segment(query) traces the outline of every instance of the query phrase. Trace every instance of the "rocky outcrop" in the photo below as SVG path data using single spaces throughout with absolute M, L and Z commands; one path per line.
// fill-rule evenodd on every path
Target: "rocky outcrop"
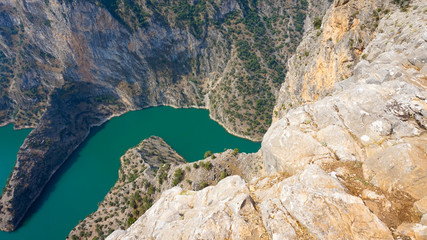
M 365 204 L 387 224 L 395 236 L 409 236 L 415 239 L 422 239 L 425 230 L 419 222 L 422 212 L 416 213 L 416 201 L 425 198 L 427 190 L 427 154 L 426 143 L 427 95 L 424 70 L 427 60 L 427 42 L 424 29 L 427 20 L 423 11 L 427 7 L 423 1 L 412 1 L 413 7 L 407 11 L 401 11 L 398 6 L 390 5 L 391 11 L 379 20 L 373 38 L 361 53 L 351 77 L 335 83 L 329 95 L 311 104 L 288 110 L 282 109 L 282 116 L 273 123 L 263 139 L 262 150 L 265 161 L 266 172 L 285 172 L 292 175 L 301 171 L 310 163 L 325 167 L 335 174 L 351 176 L 350 172 L 357 168 L 358 174 L 354 173 L 353 179 L 346 177 L 340 180 L 354 193 L 362 195 L 364 189 L 374 186 L 377 192 L 382 192 L 384 197 L 364 197 Z M 387 208 L 393 207 L 398 211 L 411 213 L 400 217 L 393 216 Z M 406 201 L 398 203 L 392 202 L 400 197 Z M 287 101 L 279 97 L 278 106 Z M 335 69 L 331 74 L 339 73 L 340 69 Z M 352 185 L 356 182 L 361 182 L 358 187 Z M 337 1 L 334 7 L 340 9 Z M 323 27 L 327 18 L 328 14 L 324 19 Z
M 257 199 L 263 199 L 260 209 L 265 223 L 273 222 L 277 222 L 275 215 L 281 216 L 290 220 L 284 222 L 293 225 L 299 224 L 301 228 L 305 227 L 307 233 L 316 239 L 392 239 L 392 236 L 388 228 L 373 214 L 369 210 L 361 199 L 351 195 L 346 192 L 346 188 L 335 178 L 327 174 L 316 165 L 309 165 L 302 172 L 272 186 L 271 189 L 255 192 Z M 273 226 L 269 229 L 270 237 L 279 232 L 280 225 Z M 265 180 L 261 182 L 259 187 L 264 188 L 263 184 L 267 184 Z
M 283 177 L 270 177 L 259 179 L 255 179 L 249 184 L 237 176 L 228 177 L 213 187 L 209 187 L 197 192 L 186 191 L 178 187 L 173 188 L 165 192 L 159 200 L 139 219 L 127 231 L 119 230 L 114 232 L 106 239 L 277 239 L 308 239 L 312 238 L 323 239 L 393 239 L 389 230 L 375 215 L 371 213 L 360 198 L 349 195 L 337 179 L 330 176 L 315 165 L 311 165 L 299 174 L 283 180 Z
M 192 163 L 188 163 L 180 156 L 162 139 L 158 137 L 151 137 L 144 140 L 137 146 L 128 150 L 120 159 L 121 163 L 118 180 L 98 207 L 97 211 L 91 214 L 78 224 L 69 234 L 68 239 L 90 239 L 94 238 L 103 239 L 116 229 L 126 229 L 159 199 L 164 191 L 178 185 L 184 190 L 200 190 L 210 185 L 214 185 L 220 180 L 230 175 L 238 174 L 247 179 L 251 179 L 262 172 L 262 158 L 257 154 L 250 154 L 238 153 L 238 150 L 228 150 L 223 153 L 216 153 L 206 159 Z
M 331 93 L 334 89 L 334 84 L 343 80 L 351 76 L 354 69 L 368 44 L 374 39 L 376 34 L 379 20 L 390 12 L 390 10 L 394 11 L 396 7 L 391 1 L 367 0 L 351 0 L 349 1 L 335 1 L 325 15 L 324 19 L 313 19 L 315 24 L 308 31 L 298 48 L 295 55 L 288 61 L 288 68 L 289 72 L 283 85 L 280 90 L 274 110 L 273 121 L 280 119 L 288 110 L 307 103 L 311 103 L 316 101 Z
M 236 239 L 247 239 L 253 236 L 261 236 L 266 231 L 259 225 L 260 220 L 255 208 L 254 203 L 249 194 L 250 193 L 244 180 L 237 176 L 233 176 L 225 179 L 216 186 L 206 188 L 198 192 L 185 191 L 179 187 L 175 187 L 165 192 L 156 204 L 150 209 L 131 227 L 126 231 L 116 231 L 106 239 L 128 239 L 132 238 L 143 239 L 157 238 L 158 239 L 225 239 L 229 238 Z
M 427 191 L 427 179 L 425 121 L 427 114 L 426 101 L 427 97 L 426 88 L 422 84 L 425 75 L 421 72 L 427 60 L 426 49 L 427 43 L 423 38 L 426 16 L 420 11 L 411 11 L 411 19 L 408 25 L 395 24 L 405 20 L 408 13 L 397 10 L 379 22 L 377 37 L 366 48 L 364 53 L 367 57 L 356 65 L 353 76 L 337 84 L 333 95 L 308 105 L 291 110 L 281 119 L 274 123 L 265 136 L 262 148 L 266 162 L 266 171 L 280 171 L 295 172 L 310 163 L 322 163 L 334 161 L 359 161 L 363 163 L 364 174 L 366 179 L 385 190 L 396 188 L 403 190 L 416 199 L 422 198 Z

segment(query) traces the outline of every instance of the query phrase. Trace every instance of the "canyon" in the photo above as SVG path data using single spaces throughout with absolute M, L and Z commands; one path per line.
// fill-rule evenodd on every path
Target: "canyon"
M 86 137 L 92 127 L 125 112 L 150 106 L 200 107 L 210 109 L 210 115 L 233 134 L 254 140 L 262 140 L 262 148 L 256 153 L 246 154 L 231 150 L 211 155 L 195 163 L 186 163 L 162 138 L 154 137 L 145 140 L 122 156 L 118 180 L 98 208 L 71 231 L 69 239 L 399 239 L 427 239 L 427 233 L 427 88 L 427 2 L 420 0 L 406 0 L 262 1 L 223 1 L 193 2 L 190 18 L 185 13 L 186 5 L 170 6 L 161 1 L 147 1 L 125 16 L 126 0 L 117 6 L 83 1 L 60 2 L 49 0 L 49 5 L 39 1 L 23 2 L 9 0 L 2 4 L 1 23 L 17 27 L 22 20 L 24 31 L 22 43 L 24 48 L 28 42 L 40 42 L 36 49 L 50 47 L 44 54 L 29 54 L 40 65 L 13 79 L 1 103 L 3 123 L 14 121 L 17 127 L 36 126 L 19 150 L 17 163 L 0 200 L 0 229 L 13 231 L 52 175 Z M 44 92 L 48 99 L 23 97 L 22 88 L 27 84 L 37 86 L 36 90 Z M 10 55 L 18 48 L 1 40 Z M 38 106 L 36 113 L 25 113 L 28 106 Z M 54 43 L 42 44 L 48 34 Z M 62 19 L 47 22 L 45 18 Z

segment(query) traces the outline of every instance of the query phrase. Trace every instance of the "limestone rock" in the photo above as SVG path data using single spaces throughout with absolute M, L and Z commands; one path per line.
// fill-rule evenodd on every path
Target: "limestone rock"
M 420 223 L 426 226 L 427 226 L 427 214 L 423 214 L 422 218 L 421 219 Z
M 303 169 L 305 165 L 312 163 L 321 164 L 337 162 L 357 161 L 363 164 L 364 179 L 386 191 L 399 190 L 408 193 L 415 199 L 422 199 L 427 192 L 427 139 L 425 123 L 427 119 L 427 88 L 422 70 L 427 64 L 427 42 L 422 39 L 427 19 L 423 11 L 427 6 L 426 1 L 413 1 L 414 6 L 419 6 L 406 13 L 397 9 L 379 19 L 377 31 L 368 42 L 359 59 L 354 61 L 354 71 L 349 76 L 339 68 L 332 68 L 326 77 L 329 81 L 336 82 L 329 95 L 315 102 L 296 108 L 287 106 L 288 100 L 294 97 L 293 93 L 285 92 L 279 97 L 276 108 L 286 106 L 277 117 L 263 138 L 262 149 L 267 173 L 287 171 L 290 175 Z M 367 4 L 367 1 L 349 2 L 342 4 L 337 2 L 326 15 L 323 24 L 323 28 L 333 20 L 330 16 L 342 14 L 353 6 Z M 282 89 L 300 84 L 304 86 L 308 78 L 298 78 L 297 68 L 291 68 L 291 72 L 288 76 L 288 83 L 283 85 Z M 323 83 L 324 75 L 315 77 L 312 82 Z M 346 30 L 342 35 L 335 33 L 343 39 L 354 30 Z M 342 43 L 330 43 L 329 47 L 336 50 Z M 345 80 L 339 81 L 333 76 L 346 76 Z M 384 3 L 384 6 L 392 8 L 396 6 Z M 372 1 L 368 4 L 382 4 L 377 1 Z M 320 84 L 321 89 L 329 89 L 324 85 Z M 343 60 L 335 57 L 334 61 Z M 309 74 L 310 79 L 316 74 Z M 295 59 L 289 63 L 295 64 Z M 318 60 L 315 55 L 313 59 Z
M 332 177 L 327 174 L 316 165 L 308 165 L 305 170 L 277 184 L 277 186 L 272 187 L 271 194 L 275 195 L 280 203 L 275 205 L 280 207 L 274 207 L 283 215 L 287 216 L 305 227 L 311 236 L 318 239 L 393 239 L 391 234 L 387 227 L 373 214 L 366 207 L 361 199 L 350 195 L 346 193 L 345 188 L 337 179 Z M 269 208 L 269 205 L 265 204 L 261 206 L 261 211 L 275 212 Z M 270 215 L 269 221 L 275 221 L 275 215 Z M 270 232 L 277 232 L 276 228 Z
M 321 162 L 332 158 L 332 153 L 324 146 L 309 134 L 303 132 L 296 128 L 291 126 L 287 127 L 287 121 L 278 121 L 272 125 L 267 133 L 264 137 L 265 140 L 262 142 L 263 156 L 265 160 L 266 170 L 268 172 L 276 171 L 293 173 L 297 170 L 303 169 L 307 164 L 315 162 Z
M 362 199 L 379 200 L 383 199 L 386 197 L 383 195 L 379 195 L 376 193 L 372 191 L 366 189 L 362 191 Z
M 427 238 L 427 226 L 419 224 L 411 223 L 404 223 L 397 228 L 397 233 L 404 236 L 410 237 L 410 239 L 417 240 L 426 240 Z
M 418 201 L 414 203 L 415 208 L 422 214 L 427 214 L 427 196 Z
M 365 47 L 375 36 L 375 25 L 384 13 L 378 13 L 378 20 L 374 15 L 373 9 L 381 8 L 385 9 L 390 7 L 390 1 L 372 0 L 337 0 L 328 10 L 325 15 L 319 29 L 314 28 L 309 30 L 297 50 L 295 55 L 288 61 L 288 73 L 285 82 L 281 87 L 275 108 L 275 114 L 273 122 L 283 117 L 288 110 L 300 105 L 307 103 L 311 103 L 323 97 L 328 95 L 333 91 L 335 83 L 347 78 L 353 74 L 353 70 L 360 58 Z
M 423 198 L 427 192 L 427 160 L 426 152 L 422 151 L 416 144 L 406 143 L 402 143 L 388 148 L 367 159 L 363 167 L 365 178 L 385 190 L 390 191 L 394 188 L 402 190 L 410 194 L 417 199 Z
M 280 176 L 271 176 L 252 180 L 249 186 L 244 180 L 237 176 L 228 177 L 220 182 L 215 186 L 206 188 L 198 192 L 188 191 L 176 187 L 163 193 L 160 199 L 126 231 L 120 230 L 114 232 L 106 239 L 246 239 L 393 239 L 389 230 L 375 215 L 371 213 L 360 198 L 347 194 L 344 186 L 335 178 L 330 176 L 316 165 L 309 165 L 300 173 L 288 178 L 284 178 Z
M 115 232 L 107 238 L 108 240 L 119 239 L 224 239 L 242 239 L 263 238 L 264 229 L 259 225 L 254 224 L 258 217 L 255 208 L 254 203 L 249 194 L 249 190 L 244 180 L 237 176 L 233 176 L 225 179 L 220 182 L 214 187 L 208 187 L 198 192 L 184 191 L 179 187 L 175 187 L 163 193 L 161 198 L 140 218 L 131 227 L 125 231 Z
M 360 145 L 354 141 L 353 137 L 342 127 L 335 125 L 330 125 L 320 130 L 317 134 L 317 139 L 322 143 L 328 147 L 341 161 L 354 161 L 362 159 L 363 154 Z
M 268 199 L 264 201 L 260 204 L 260 210 L 262 215 L 263 223 L 269 235 L 273 240 L 286 239 L 290 240 L 294 239 L 298 239 L 297 231 L 293 228 L 298 226 L 297 225 L 296 221 L 288 214 L 281 201 L 278 198 Z

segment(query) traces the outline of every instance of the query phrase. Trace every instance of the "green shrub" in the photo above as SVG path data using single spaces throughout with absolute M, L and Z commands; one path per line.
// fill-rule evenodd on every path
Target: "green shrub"
M 150 185 L 147 190 L 147 194 L 151 195 L 155 193 L 156 189 L 154 186 Z
M 175 186 L 183 180 L 184 174 L 185 172 L 180 168 L 179 168 L 175 171 L 174 175 L 173 184 L 173 186 Z
M 206 151 L 204 155 L 204 158 L 207 158 L 212 155 L 212 152 L 210 151 Z
M 406 11 L 409 6 L 410 2 L 410 0 L 393 0 L 393 3 L 399 5 L 401 9 L 401 10 Z
M 227 177 L 228 176 L 228 172 L 227 174 L 226 170 L 223 170 L 220 175 L 219 180 L 218 178 L 218 182 Z
M 163 184 L 164 180 L 168 179 L 167 178 L 167 173 L 170 168 L 170 164 L 168 162 L 167 164 L 163 164 L 160 168 L 158 172 L 158 181 L 160 185 Z
M 207 170 L 211 170 L 213 166 L 211 162 L 209 161 L 205 161 L 207 162 L 200 162 L 200 166 L 205 169 Z
M 202 181 L 199 185 L 198 191 L 199 190 L 204 189 L 206 187 L 210 185 L 205 181 Z
M 237 148 L 236 147 L 233 151 L 232 155 L 235 156 L 239 153 L 239 149 Z
M 322 20 L 320 18 L 316 17 L 315 18 L 313 24 L 315 28 L 316 29 L 320 29 L 322 22 Z
M 132 225 L 136 220 L 136 218 L 131 216 L 129 216 L 127 220 L 127 225 L 128 227 Z

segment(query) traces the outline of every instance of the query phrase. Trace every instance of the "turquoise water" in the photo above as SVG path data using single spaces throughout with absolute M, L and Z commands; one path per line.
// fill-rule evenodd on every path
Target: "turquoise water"
M 256 152 L 260 148 L 260 144 L 236 137 L 228 133 L 217 123 L 210 119 L 207 110 L 193 109 L 175 109 L 168 107 L 157 107 L 128 113 L 119 117 L 112 119 L 100 127 L 95 128 L 87 139 L 53 177 L 51 181 L 34 205 L 18 230 L 12 233 L 0 232 L 0 240 L 53 239 L 64 239 L 78 221 L 97 209 L 97 203 L 101 201 L 117 179 L 120 164 L 119 159 L 128 149 L 136 145 L 142 140 L 153 135 L 160 136 L 182 156 L 188 161 L 195 161 L 203 158 L 205 151 L 222 152 L 226 148 L 239 148 L 241 152 Z M 13 131 L 12 125 L 0 128 L 0 178 L 2 187 L 14 165 L 19 147 L 30 130 Z
M 24 140 L 31 130 L 27 129 L 14 131 L 12 124 L 10 124 L 4 127 L 0 127 L 0 184 L 1 188 L 3 188 L 8 177 L 11 171 L 15 164 L 17 153 Z

